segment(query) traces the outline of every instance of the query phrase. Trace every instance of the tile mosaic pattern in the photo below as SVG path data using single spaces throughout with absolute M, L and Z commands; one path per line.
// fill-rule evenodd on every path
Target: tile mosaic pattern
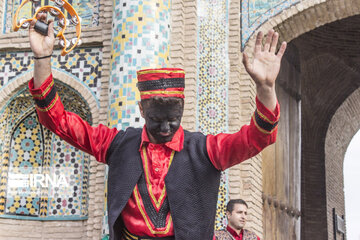
M 229 2 L 226 0 L 197 0 L 198 12 L 198 29 L 197 78 L 197 85 L 198 89 L 197 96 L 197 129 L 205 134 L 215 134 L 228 131 L 228 80 L 229 76 L 228 43 L 228 12 Z M 227 172 L 222 172 L 219 193 L 215 229 L 218 230 L 224 227 L 223 223 L 226 221 L 225 209 L 228 198 L 228 190 Z
M 82 22 L 81 21 L 82 27 L 98 26 L 99 22 L 99 16 L 100 0 L 67 0 L 73 7 L 81 18 Z M 5 21 L 4 33 L 12 32 L 12 20 L 13 16 L 23 0 L 8 0 L 4 2 L 6 7 L 7 5 Z M 53 1 L 47 0 L 42 0 L 35 4 L 31 4 L 30 2 L 23 6 L 18 16 L 18 19 L 24 18 L 27 19 L 32 17 L 35 12 L 35 8 L 39 6 L 44 6 L 48 5 L 52 6 L 56 6 Z M 69 20 L 71 15 L 65 10 L 62 7 L 61 10 Z M 72 28 L 71 24 L 69 27 Z
M 87 190 L 89 186 L 89 168 L 90 160 L 89 155 L 77 149 L 65 142 L 55 135 L 51 134 L 51 157 L 50 168 L 53 173 L 60 174 L 64 174 L 70 187 L 64 188 L 59 188 L 49 189 L 48 194 L 49 198 L 48 205 L 49 216 L 87 216 L 87 211 L 88 197 Z M 92 124 L 91 114 L 89 114 L 90 109 L 83 98 L 73 89 L 66 85 L 57 82 L 56 87 L 64 105 L 66 110 L 78 114 L 83 119 Z M 78 104 L 70 104 L 75 101 Z
M 256 29 L 262 25 L 266 21 L 271 17 L 278 14 L 282 11 L 301 1 L 299 0 L 242 0 L 241 3 L 241 20 L 242 44 L 242 48 L 244 48 L 247 42 Z
M 10 100 L 6 107 L 0 110 L 0 131 L 0 144 L 1 148 L 0 155 L 0 202 L 0 214 L 4 214 L 5 209 L 8 173 L 10 162 L 10 153 L 11 155 L 10 146 L 9 148 L 13 129 L 17 126 L 16 125 L 22 117 L 23 113 L 32 108 L 33 104 L 28 100 L 29 96 L 29 93 L 23 90 L 16 94 L 14 98 Z
M 7 121 L 5 121 L 8 114 L 7 112 L 2 113 L 4 114 L 0 114 L 0 133 L 5 133 L 7 128 Z M 4 148 L 6 139 L 5 134 L 0 134 L 0 153 L 2 153 Z M 3 158 L 0 158 L 0 165 L 2 161 L 1 159 Z M 0 176 L 1 174 L 1 168 L 0 170 Z M 1 154 L 0 157 L 2 157 Z
M 125 129 L 130 126 L 135 127 L 143 127 L 144 121 L 141 117 L 137 104 L 140 99 L 139 93 L 137 89 L 136 71 L 145 68 L 151 68 L 168 67 L 169 55 L 170 23 L 170 14 L 171 0 L 122 0 L 118 1 L 114 1 L 113 26 L 112 53 L 109 100 L 109 107 L 108 126 L 120 129 Z M 105 211 L 103 219 L 103 237 L 109 233 L 107 215 L 106 196 L 107 192 L 105 192 Z
M 40 217 L 47 217 L 48 215 L 49 189 L 47 188 L 41 188 L 40 198 Z M 44 156 L 51 156 L 51 147 L 52 143 L 53 133 L 47 130 L 48 129 L 43 129 L 43 138 L 44 152 Z M 50 164 L 52 160 L 50 157 L 45 157 L 43 158 L 42 167 L 42 173 L 45 174 L 50 174 L 51 171 Z
M 7 84 L 17 76 L 18 76 L 28 71 L 33 68 L 33 63 L 32 56 L 33 55 L 28 52 L 17 52 L 9 53 L 11 52 L 6 53 L 2 52 L 1 54 L 0 52 L 0 88 Z
M 0 190 L 0 214 L 27 216 L 37 216 L 45 220 L 48 218 L 55 219 L 63 218 L 72 219 L 87 216 L 88 197 L 89 161 L 89 156 L 71 146 L 43 127 L 39 123 L 35 112 L 33 100 L 26 87 L 13 97 L 0 112 L 2 117 L 0 124 L 0 135 L 3 136 L 0 140 L 1 149 L 0 154 L 2 160 L 0 169 L 1 173 Z M 63 174 L 69 186 L 49 187 L 44 186 L 35 188 L 28 187 L 16 188 L 12 188 L 11 183 L 8 179 L 9 173 L 14 174 L 34 174 L 38 173 L 47 174 L 51 176 Z M 91 119 L 90 110 L 86 103 L 76 91 L 68 86 L 56 81 L 56 87 L 67 111 L 71 111 L 76 113 L 91 124 Z M 8 141 L 8 135 L 12 135 Z
M 101 83 L 100 79 L 102 75 L 102 48 L 77 48 L 69 54 L 65 56 L 60 56 L 60 52 L 54 54 L 58 58 L 52 60 L 52 67 L 63 70 L 64 72 L 69 73 L 75 78 L 79 81 L 86 85 L 93 93 L 96 97 L 96 99 L 100 99 Z
M 48 193 L 49 199 L 48 207 L 49 211 L 49 216 L 81 216 L 82 204 L 82 189 L 81 187 L 83 183 L 82 179 L 83 167 L 84 164 L 88 165 L 89 161 L 88 155 L 63 141 L 57 136 L 53 134 L 51 149 L 52 151 L 50 167 L 50 175 L 58 175 L 63 174 L 67 177 L 68 187 L 60 187 L 50 188 Z
M 54 56 L 52 59 L 52 68 L 70 74 L 75 79 L 84 84 L 93 93 L 97 100 L 100 98 L 102 65 L 102 48 L 77 48 L 65 56 L 61 56 L 59 50 L 54 51 Z M 9 52 L 5 53 L 0 53 L 0 88 L 11 82 L 16 77 L 33 70 L 33 64 L 32 53 L 28 52 Z
M 197 76 L 198 85 L 197 102 L 197 126 L 198 130 L 206 134 L 214 134 L 227 131 L 227 100 L 228 78 L 229 61 L 227 55 L 228 49 L 227 42 L 228 36 L 227 17 L 228 5 L 226 0 L 218 0 L 214 1 L 198 0 L 199 15 L 198 24 L 199 29 L 198 36 L 198 48 L 199 50 L 197 59 L 198 63 Z
M 89 181 L 90 169 L 90 157 L 89 155 L 85 155 L 83 158 L 82 171 L 82 183 L 81 190 L 82 188 L 81 197 L 81 216 L 88 216 L 88 203 L 89 197 L 88 193 L 90 185 Z
M 13 133 L 11 138 L 10 145 L 9 173 L 16 174 L 22 174 L 26 175 L 31 173 L 40 175 L 43 156 L 42 131 L 35 112 L 32 113 L 22 120 Z M 8 215 L 20 215 L 39 216 L 39 199 L 40 189 L 36 187 L 15 187 L 8 183 L 6 193 L 6 206 L 5 213 Z
M 169 12 L 171 0 L 159 0 L 155 1 L 147 0 L 140 1 L 130 0 L 121 0 L 116 2 L 113 18 L 113 26 L 112 53 L 109 100 L 109 126 L 124 129 L 130 126 L 139 127 L 143 125 L 137 105 L 140 96 L 136 86 L 136 71 L 140 69 L 146 68 L 167 67 L 169 55 L 170 14 Z
M 215 221 L 215 230 L 219 230 L 223 229 L 227 226 L 226 209 L 227 202 L 229 201 L 228 182 L 228 170 L 225 170 L 221 175 L 219 191 L 217 206 L 217 209 Z

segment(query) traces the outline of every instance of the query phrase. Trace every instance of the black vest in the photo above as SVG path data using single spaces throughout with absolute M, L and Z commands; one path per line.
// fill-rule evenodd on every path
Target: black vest
M 184 130 L 184 147 L 182 151 L 176 152 L 173 160 L 166 177 L 165 182 L 170 209 L 173 221 L 176 240 L 211 240 L 213 236 L 216 207 L 220 177 L 220 172 L 211 163 L 208 156 L 206 146 L 206 136 L 200 133 L 191 133 Z M 139 150 L 141 138 L 142 129 L 129 128 L 125 131 L 120 131 L 114 139 L 107 152 L 107 162 L 109 166 L 108 181 L 108 216 L 110 235 L 110 239 L 115 240 L 120 240 L 123 223 L 120 214 L 128 201 L 134 188 L 139 180 L 143 172 L 142 162 Z

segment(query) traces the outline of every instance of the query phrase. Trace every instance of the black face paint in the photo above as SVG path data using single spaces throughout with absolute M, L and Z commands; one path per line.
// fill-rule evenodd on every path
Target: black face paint
M 149 136 L 150 141 L 157 144 L 171 141 L 174 135 L 179 128 L 183 112 L 182 104 L 178 103 L 166 104 L 159 104 L 154 102 L 149 104 L 145 107 L 143 106 L 144 115 L 146 124 L 147 132 Z

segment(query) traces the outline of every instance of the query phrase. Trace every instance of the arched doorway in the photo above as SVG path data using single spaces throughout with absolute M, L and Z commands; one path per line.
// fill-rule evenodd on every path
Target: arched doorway
M 1 180 L 0 195 L 0 228 L 5 229 L 12 221 L 16 221 L 18 227 L 14 227 L 10 232 L 2 231 L 0 235 L 4 237 L 19 236 L 19 232 L 25 237 L 30 234 L 22 229 L 36 226 L 32 234 L 38 237 L 47 227 L 47 221 L 57 221 L 59 227 L 66 226 L 70 221 L 74 224 L 80 226 L 75 234 L 82 236 L 84 220 L 88 219 L 89 191 L 90 156 L 76 149 L 46 129 L 40 124 L 35 110 L 34 103 L 26 85 L 24 84 L 18 87 L 0 110 L 0 176 Z M 93 120 L 89 105 L 77 90 L 62 82 L 55 80 L 56 87 L 66 109 L 78 114 L 91 124 Z M 65 184 L 58 185 L 58 180 L 62 176 Z M 39 180 L 34 183 L 35 177 Z
M 291 40 L 284 60 L 283 65 L 277 84 L 277 89 L 280 103 L 282 107 L 282 122 L 279 126 L 279 138 L 277 144 L 265 152 L 265 158 L 263 166 L 263 174 L 264 226 L 264 235 L 266 239 L 335 239 L 333 216 L 334 207 L 338 216 L 342 216 L 344 212 L 342 163 L 344 155 L 338 160 L 337 155 L 343 153 L 339 145 L 340 139 L 331 140 L 333 145 L 327 145 L 328 138 L 334 131 L 330 124 L 338 110 L 360 86 L 360 53 L 360 45 L 358 40 L 360 36 L 360 16 L 350 12 L 338 17 L 339 21 L 334 21 L 310 31 L 294 25 L 295 19 L 300 19 L 301 12 L 292 19 L 277 26 L 280 31 L 289 33 L 284 37 Z M 337 129 L 344 134 L 345 124 L 349 115 L 343 114 Z M 324 18 L 319 17 L 317 24 L 325 24 L 329 19 L 328 13 L 323 12 Z M 315 20 L 319 13 L 315 10 L 307 10 L 303 12 L 313 13 Z M 352 110 L 359 101 L 360 97 L 353 101 Z M 300 226 L 297 220 L 297 210 L 300 210 Z M 328 6 L 332 6 L 337 1 L 328 1 Z M 341 234 L 337 233 L 337 239 L 341 239 Z M 327 154 L 328 149 L 332 150 L 331 154 Z M 345 135 L 353 136 L 354 132 Z M 319 9 L 324 9 L 325 3 Z M 309 28 L 315 23 L 309 23 Z M 293 40 L 289 38 L 299 36 Z
M 344 198 L 344 181 L 346 177 L 345 173 L 346 163 L 344 160 L 346 152 L 353 137 L 360 128 L 360 121 L 358 120 L 360 117 L 360 88 L 357 88 L 341 105 L 336 111 L 332 118 L 327 131 L 325 143 L 326 191 L 328 238 L 331 239 L 342 239 L 343 231 L 348 232 L 344 225 L 343 215 L 345 215 Z M 352 239 L 348 235 L 346 239 Z
M 360 239 L 360 229 L 357 227 L 360 226 L 360 206 L 358 203 L 358 199 L 360 198 L 360 194 L 358 190 L 360 187 L 359 175 L 360 169 L 360 162 L 358 161 L 360 154 L 360 131 L 358 131 L 352 139 L 346 151 L 344 162 L 344 181 L 345 203 L 345 211 L 346 229 L 347 239 Z
M 325 25 L 303 35 L 291 42 L 298 49 L 301 61 L 301 180 L 301 239 L 334 239 L 332 224 L 332 204 L 338 206 L 338 215 L 343 215 L 343 187 L 338 183 L 342 183 L 342 172 L 335 171 L 340 165 L 329 166 L 326 157 L 325 139 L 331 128 L 329 128 L 330 122 L 336 111 L 351 94 L 359 87 L 360 71 L 359 58 L 360 46 L 357 40 L 360 36 L 360 16 L 354 16 Z

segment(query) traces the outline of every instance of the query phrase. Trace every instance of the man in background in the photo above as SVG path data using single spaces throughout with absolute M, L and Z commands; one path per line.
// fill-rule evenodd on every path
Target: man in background
M 226 214 L 228 222 L 226 229 L 215 232 L 214 240 L 260 240 L 260 238 L 253 232 L 244 228 L 247 220 L 247 215 L 248 205 L 244 200 L 240 199 L 233 199 L 228 202 L 226 210 Z

